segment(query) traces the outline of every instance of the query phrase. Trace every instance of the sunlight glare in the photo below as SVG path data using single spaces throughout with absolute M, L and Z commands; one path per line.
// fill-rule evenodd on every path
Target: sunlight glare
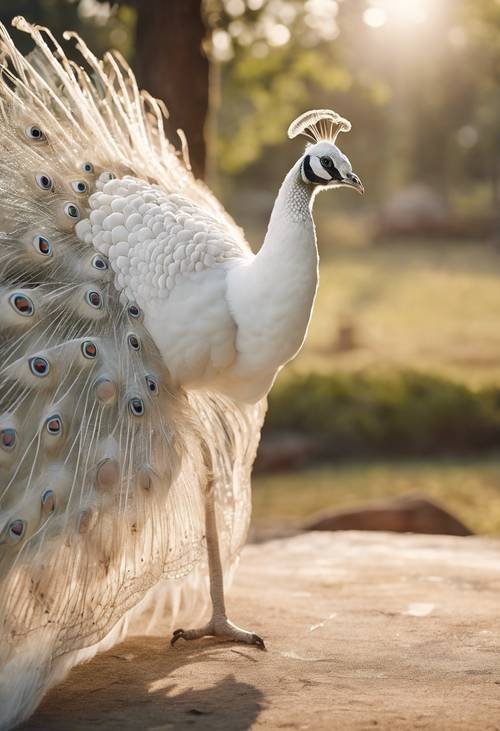
M 383 26 L 387 21 L 387 14 L 385 9 L 381 7 L 369 7 L 364 11 L 363 18 L 365 24 L 373 28 L 379 28 Z
M 399 25 L 410 26 L 420 25 L 428 19 L 429 11 L 429 7 L 428 0 L 372 0 L 369 7 L 363 12 L 363 20 L 366 25 L 373 28 L 380 28 L 392 22 Z

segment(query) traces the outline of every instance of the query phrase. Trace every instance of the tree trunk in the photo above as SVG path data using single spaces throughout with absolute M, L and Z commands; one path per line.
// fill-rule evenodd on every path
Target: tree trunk
M 201 47 L 206 31 L 202 16 L 202 0 L 149 0 L 137 3 L 136 62 L 139 85 L 166 103 L 170 116 L 168 124 L 169 136 L 177 146 L 175 131 L 180 127 L 187 137 L 192 168 L 195 175 L 202 178 L 205 174 L 206 148 L 204 130 L 209 100 L 209 62 Z

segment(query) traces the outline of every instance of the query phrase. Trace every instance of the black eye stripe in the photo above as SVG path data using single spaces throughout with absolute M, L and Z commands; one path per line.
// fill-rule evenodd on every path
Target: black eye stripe
M 336 165 L 332 165 L 332 166 L 328 171 L 333 179 L 338 181 L 342 181 L 343 177 L 339 171 L 335 166 Z
M 304 175 L 310 182 L 325 185 L 328 181 L 322 178 L 315 174 L 311 166 L 310 160 L 310 156 L 306 155 L 304 159 L 303 166 Z
M 339 181 L 343 180 L 342 176 L 336 167 L 331 158 L 325 157 L 321 157 L 320 162 L 323 168 L 328 172 L 332 179 Z

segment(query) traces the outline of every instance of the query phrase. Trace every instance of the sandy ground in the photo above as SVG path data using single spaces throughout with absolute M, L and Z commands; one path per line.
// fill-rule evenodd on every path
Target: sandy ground
M 500 729 L 500 542 L 481 539 L 359 533 L 313 533 L 246 547 L 228 603 L 232 620 L 265 636 L 268 652 L 206 639 L 169 648 L 168 638 L 134 638 L 72 671 L 66 681 L 49 693 L 33 718 L 21 728 L 72 731 L 115 729 L 238 731 L 257 728 L 344 731 L 419 729 L 485 731 Z

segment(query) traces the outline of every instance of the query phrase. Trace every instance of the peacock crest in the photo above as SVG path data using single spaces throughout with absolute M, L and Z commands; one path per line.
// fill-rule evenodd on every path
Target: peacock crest
M 320 110 L 312 110 L 305 112 L 295 119 L 290 125 L 288 129 L 288 137 L 292 139 L 302 134 L 316 144 L 321 141 L 327 141 L 334 143 L 340 131 L 348 132 L 351 128 L 351 123 L 346 119 L 342 117 L 332 110 L 324 109 Z

